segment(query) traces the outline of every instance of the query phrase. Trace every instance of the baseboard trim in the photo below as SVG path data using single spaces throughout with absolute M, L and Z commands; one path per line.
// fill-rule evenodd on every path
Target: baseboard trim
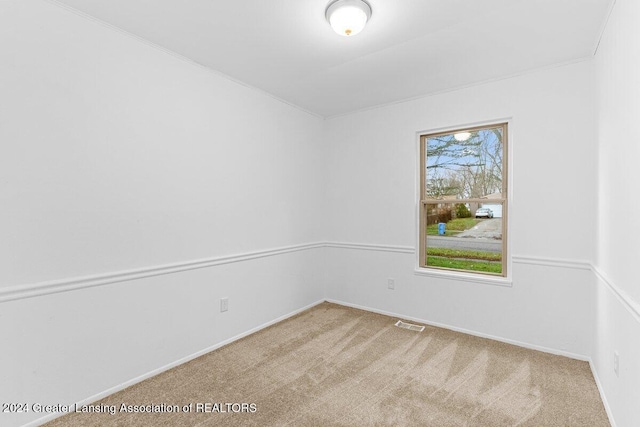
M 242 333 L 175 361 L 115 386 L 77 402 L 77 406 L 89 405 L 108 396 L 173 368 L 188 362 L 196 358 L 227 345 L 238 340 L 296 315 L 325 302 L 325 300 L 319 300 L 308 305 L 272 320 Z M 65 413 L 55 413 L 36 419 L 21 427 L 36 427 L 60 417 L 66 415 Z
M 566 357 L 587 362 L 591 359 L 588 356 L 541 346 L 520 341 L 500 337 L 450 325 L 392 312 L 332 299 L 328 299 L 325 301 L 332 303 L 358 309 L 411 321 L 446 329 L 470 335 L 510 344 L 529 349 Z
M 77 402 L 78 406 L 88 405 L 122 390 L 194 359 L 266 328 L 326 302 L 389 316 L 413 321 L 470 335 L 493 340 L 529 349 L 588 362 L 612 427 L 617 427 L 605 393 L 591 357 L 537 345 L 509 339 L 437 322 L 430 321 L 415 317 L 332 299 L 324 299 L 317 301 L 225 340 L 204 349 L 146 373 Z M 53 413 L 37 419 L 23 425 L 23 427 L 36 427 L 65 415 L 64 413 Z
M 95 275 L 31 284 L 0 288 L 0 303 L 9 301 L 29 298 L 105 285 L 122 282 L 198 269 L 251 260 L 278 255 L 324 247 L 325 243 L 310 243 L 281 247 L 232 255 L 208 258 L 162 265 Z
M 605 394 L 604 390 L 593 361 L 590 357 L 588 361 L 593 376 L 597 386 L 602 401 L 610 423 L 611 427 L 617 427 L 612 411 Z
M 640 322 L 640 305 L 630 297 L 627 293 L 612 282 L 599 268 L 592 264 L 592 270 L 597 279 L 604 283 L 606 288 L 608 288 L 615 296 L 625 308 L 634 318 L 636 321 Z

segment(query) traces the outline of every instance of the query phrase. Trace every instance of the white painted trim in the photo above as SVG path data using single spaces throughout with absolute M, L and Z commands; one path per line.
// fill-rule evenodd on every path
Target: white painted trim
M 324 247 L 325 243 L 310 243 L 276 248 L 239 254 L 209 258 L 122 271 L 74 278 L 0 288 L 0 303 L 3 302 L 34 297 L 63 292 L 88 288 L 173 273 L 216 266 L 294 252 Z
M 467 273 L 462 271 L 431 268 L 414 268 L 414 275 L 418 276 L 431 277 L 477 283 L 507 287 L 511 287 L 513 282 L 511 278 L 507 277 L 495 276 L 487 274 L 473 273 Z
M 355 243 L 333 242 L 328 242 L 324 245 L 331 248 L 350 249 L 376 251 L 390 252 L 410 254 L 415 254 L 415 248 L 408 246 L 399 246 L 376 244 Z
M 616 285 L 609 279 L 605 275 L 597 266 L 593 265 L 592 264 L 591 268 L 597 279 L 599 279 L 616 297 L 635 319 L 640 323 L 640 304 L 637 302 L 623 290 Z
M 430 321 L 411 316 L 408 316 L 400 314 L 349 303 L 339 300 L 327 299 L 326 301 L 332 303 L 358 309 L 411 321 L 446 329 L 470 335 L 493 340 L 529 349 L 566 357 L 582 361 L 588 361 L 591 359 L 587 356 L 528 343 L 505 338 L 457 327 L 446 324 Z
M 356 109 L 349 111 L 325 116 L 325 120 L 329 120 L 346 116 L 363 113 L 369 111 L 385 108 L 396 105 L 419 100 L 436 96 L 494 83 L 520 77 L 547 71 L 593 60 L 592 54 L 574 59 L 539 67 L 533 68 L 503 76 L 481 80 L 476 82 L 455 86 L 449 88 L 427 92 L 414 96 L 393 101 Z
M 522 264 L 526 264 L 550 267 L 555 267 L 585 270 L 590 270 L 591 266 L 590 262 L 582 260 L 577 260 L 554 258 L 523 256 L 513 256 L 512 258 L 514 263 Z
M 420 149 L 420 141 L 419 140 L 422 135 L 451 132 L 458 131 L 464 128 L 489 127 L 493 125 L 498 125 L 504 123 L 510 125 L 513 120 L 513 116 L 507 116 L 495 119 L 478 121 L 472 122 L 460 123 L 434 128 L 420 130 L 415 133 L 418 139 L 418 150 Z M 511 129 L 508 129 L 509 137 L 511 133 Z M 510 146 L 506 148 L 510 150 Z M 419 152 L 418 153 L 418 158 L 420 157 Z M 446 203 L 451 201 L 443 201 Z
M 613 413 L 605 394 L 604 389 L 597 373 L 593 359 L 589 358 L 588 362 L 598 389 L 600 396 L 602 401 L 610 423 L 611 427 L 616 427 L 616 423 L 614 418 Z
M 0 303 L 5 302 L 83 289 L 128 281 L 233 263 L 306 250 L 328 247 L 336 249 L 359 250 L 407 254 L 416 254 L 415 247 L 364 243 L 330 242 L 315 242 L 224 256 L 201 259 L 94 275 L 5 287 L 0 287 Z M 602 276 L 595 267 L 591 266 L 588 261 L 518 256 L 513 256 L 512 261 L 516 263 L 587 270 L 592 269 L 609 286 L 636 318 L 640 320 L 640 308 L 633 308 L 638 305 Z M 417 275 L 492 284 L 502 286 L 511 286 L 512 279 L 477 275 L 455 272 L 421 269 L 415 269 L 413 273 Z
M 611 0 L 607 13 L 606 17 L 601 26 L 593 51 L 593 56 L 596 56 L 603 37 L 606 30 L 607 26 L 616 4 L 616 0 Z
M 279 97 L 271 93 L 230 76 L 220 71 L 195 61 L 176 52 L 130 32 L 79 10 L 73 7 L 55 0 L 44 0 L 53 5 L 84 19 L 98 24 L 113 31 L 132 39 L 162 53 L 167 54 L 183 62 L 191 65 L 241 86 L 287 105 L 312 116 L 322 119 L 325 119 L 322 115 L 307 109 L 292 102 Z
M 592 270 L 591 262 L 585 260 L 581 260 L 528 256 L 514 255 L 512 258 L 513 263 L 534 265 L 550 267 L 557 267 L 584 270 Z M 335 248 L 376 251 L 401 253 L 410 254 L 416 254 L 415 248 L 410 246 L 400 246 L 380 244 L 350 243 L 342 242 L 325 242 L 324 247 Z M 433 270 L 421 269 L 416 269 L 416 274 L 423 275 L 430 275 Z M 445 272 L 435 271 L 435 275 L 443 274 L 449 276 L 453 274 L 449 272 Z M 503 282 L 511 282 L 510 278 L 498 278 Z M 473 278 L 477 277 L 473 274 Z
M 181 365 L 201 356 L 231 343 L 298 314 L 314 307 L 324 302 L 324 300 L 320 300 L 306 306 L 272 320 L 233 337 L 194 353 L 132 379 L 77 402 L 77 406 L 88 405 L 126 388 L 150 378 L 175 367 Z M 53 413 L 26 424 L 22 427 L 33 427 L 41 425 L 56 418 L 66 415 L 65 413 Z

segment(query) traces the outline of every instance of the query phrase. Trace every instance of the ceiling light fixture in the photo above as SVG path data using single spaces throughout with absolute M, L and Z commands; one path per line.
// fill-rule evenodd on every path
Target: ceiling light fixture
M 454 136 L 455 140 L 462 142 L 467 140 L 470 138 L 471 134 L 470 132 L 461 132 L 459 133 L 455 133 Z
M 371 7 L 363 0 L 336 0 L 328 4 L 325 15 L 327 20 L 336 33 L 343 36 L 352 36 L 357 34 L 364 28 L 372 13 Z

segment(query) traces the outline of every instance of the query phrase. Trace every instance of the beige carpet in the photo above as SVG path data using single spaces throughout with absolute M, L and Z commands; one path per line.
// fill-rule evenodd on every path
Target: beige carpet
M 294 317 L 108 397 L 93 405 L 107 411 L 113 408 L 115 413 L 71 414 L 50 422 L 47 426 L 429 426 L 439 427 L 460 426 L 583 426 L 596 427 L 609 425 L 597 388 L 587 363 L 428 326 L 420 333 L 394 327 L 396 319 L 328 303 L 324 303 Z M 177 405 L 178 413 L 168 412 L 166 407 L 156 406 L 160 413 L 120 412 L 123 405 Z

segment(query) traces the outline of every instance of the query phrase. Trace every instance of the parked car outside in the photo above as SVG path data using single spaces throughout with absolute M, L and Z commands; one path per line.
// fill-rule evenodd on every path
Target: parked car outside
M 492 210 L 488 208 L 481 208 L 477 209 L 475 214 L 475 218 L 493 218 L 494 215 Z

